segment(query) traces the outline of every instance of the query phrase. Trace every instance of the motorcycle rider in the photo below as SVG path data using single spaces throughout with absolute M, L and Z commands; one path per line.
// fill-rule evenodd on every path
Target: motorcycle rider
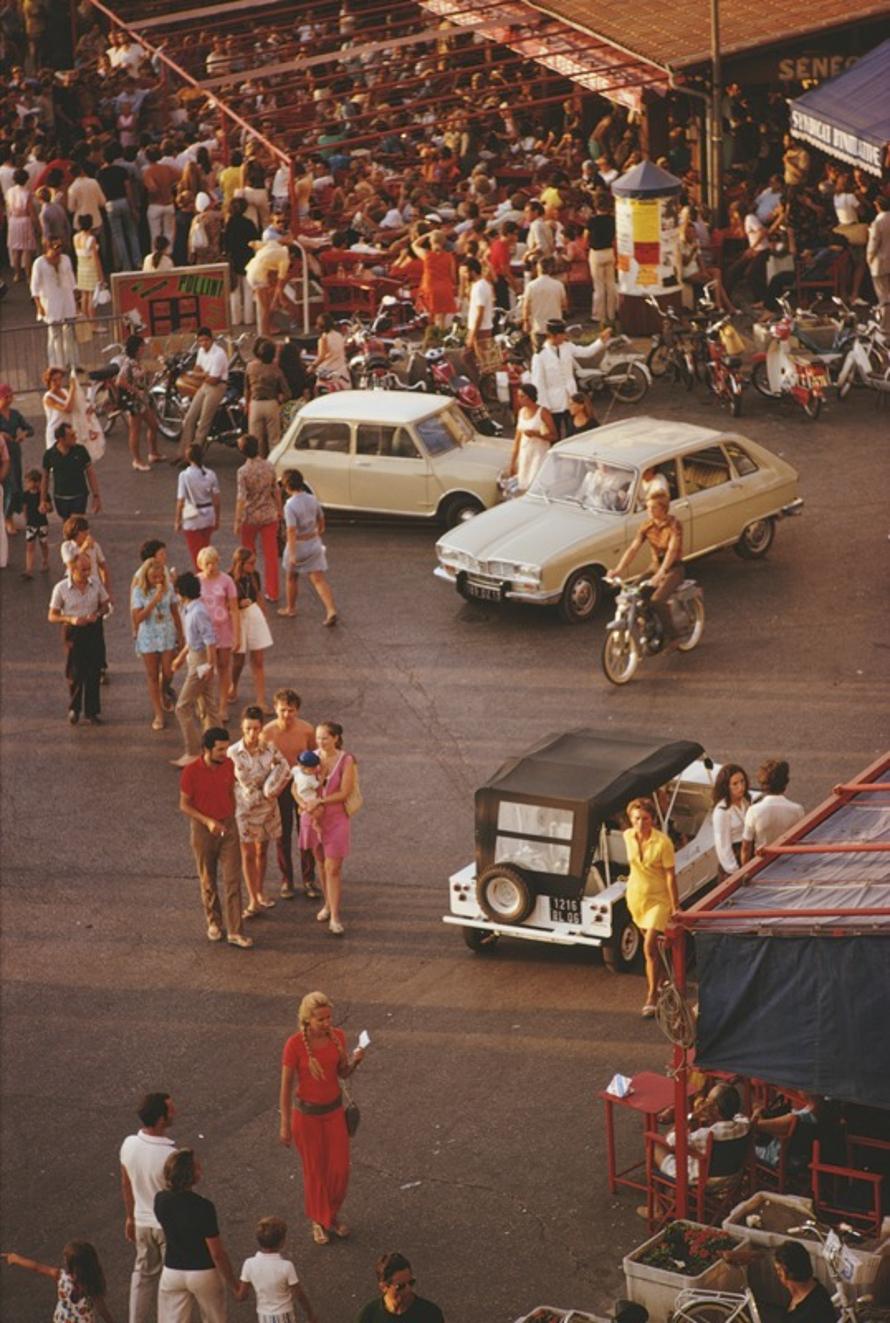
M 650 547 L 652 571 L 649 582 L 653 590 L 650 601 L 661 623 L 665 644 L 674 643 L 677 637 L 673 624 L 668 601 L 683 581 L 686 570 L 682 562 L 683 542 L 682 525 L 670 512 L 668 496 L 656 489 L 646 499 L 647 518 L 641 525 L 634 539 L 610 574 L 620 578 L 645 544 Z

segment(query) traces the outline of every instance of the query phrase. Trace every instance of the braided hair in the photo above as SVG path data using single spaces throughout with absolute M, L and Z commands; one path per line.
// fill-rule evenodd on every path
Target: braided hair
M 310 1072 L 315 1079 L 322 1079 L 324 1075 L 324 1070 L 321 1064 L 311 1050 L 309 1036 L 309 1024 L 311 1016 L 315 1011 L 323 1007 L 333 1008 L 329 998 L 319 990 L 306 995 L 301 1001 L 298 1013 L 298 1020 L 299 1028 L 306 1050 Z M 343 1046 L 337 1041 L 333 1040 L 338 1049 L 339 1067 L 348 1066 L 348 1061 Z

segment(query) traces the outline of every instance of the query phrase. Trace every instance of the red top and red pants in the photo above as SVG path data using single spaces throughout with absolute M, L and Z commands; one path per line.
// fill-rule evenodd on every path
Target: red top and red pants
M 302 1161 L 305 1211 L 309 1219 L 328 1229 L 335 1227 L 339 1219 L 339 1211 L 345 1199 L 349 1180 L 349 1139 L 342 1104 L 330 1111 L 315 1116 L 293 1107 L 291 1119 L 291 1134 Z M 341 1048 L 330 1042 L 313 1048 L 313 1055 L 323 1069 L 323 1078 L 317 1078 L 311 1073 L 306 1044 L 302 1034 L 295 1034 L 287 1040 L 283 1053 L 283 1065 L 294 1070 L 297 1084 L 295 1101 L 322 1106 L 332 1103 L 340 1097 L 340 1081 L 337 1071 L 341 1051 L 345 1053 L 345 1035 L 336 1028 L 333 1033 Z

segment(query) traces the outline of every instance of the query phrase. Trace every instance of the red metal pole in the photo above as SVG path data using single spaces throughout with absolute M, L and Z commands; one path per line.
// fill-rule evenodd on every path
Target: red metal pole
M 678 1218 L 686 1218 L 688 1210 L 688 1125 L 687 1120 L 688 1098 L 688 1079 L 687 1050 L 678 1044 L 674 1048 L 674 1069 L 675 1091 L 674 1114 L 676 1177 L 676 1206 Z M 673 972 L 677 990 L 682 997 L 686 995 L 686 935 L 684 931 L 673 929 L 668 935 L 672 945 Z

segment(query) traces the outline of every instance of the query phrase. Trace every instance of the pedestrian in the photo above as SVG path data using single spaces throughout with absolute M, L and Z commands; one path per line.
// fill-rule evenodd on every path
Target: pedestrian
M 316 750 L 321 760 L 322 793 L 302 818 L 300 825 L 300 847 L 314 849 L 319 870 L 323 895 L 323 906 L 316 916 L 319 922 L 329 922 L 331 934 L 342 935 L 344 931 L 340 915 L 343 861 L 349 856 L 351 846 L 350 815 L 345 804 L 359 790 L 355 757 L 343 750 L 343 728 L 339 723 L 328 721 L 316 727 Z M 297 802 L 302 811 L 304 806 L 297 796 Z
M 283 1255 L 287 1234 L 287 1224 L 283 1219 L 273 1216 L 260 1218 L 256 1230 L 256 1238 L 259 1249 L 255 1255 L 244 1261 L 240 1274 L 241 1282 L 253 1286 L 256 1296 L 258 1323 L 270 1323 L 273 1319 L 281 1323 L 296 1323 L 294 1302 L 298 1303 L 306 1315 L 307 1323 L 317 1323 L 317 1316 L 302 1286 L 292 1261 Z
M 112 602 L 112 587 L 109 567 L 101 547 L 91 533 L 89 522 L 84 515 L 75 514 L 68 517 L 65 521 L 62 529 L 63 541 L 60 547 L 61 558 L 64 566 L 68 568 L 78 554 L 88 555 L 90 563 L 90 576 L 102 585 Z M 100 683 L 107 684 L 107 656 L 104 633 L 104 623 L 99 620 L 101 645 L 100 656 Z
M 48 535 L 48 519 L 41 496 L 41 472 L 37 469 L 30 469 L 25 476 L 25 488 L 22 498 L 25 520 L 25 566 L 23 577 L 30 580 L 33 576 L 35 543 L 39 544 L 41 557 L 41 572 L 49 572 Z
M 300 576 L 306 575 L 327 611 L 323 623 L 326 627 L 335 625 L 338 617 L 331 589 L 326 576 L 327 566 L 326 551 L 321 538 L 325 528 L 324 512 L 315 496 L 307 490 L 302 473 L 298 470 L 291 470 L 286 477 L 286 485 L 289 497 L 285 505 L 286 544 L 283 556 L 283 567 L 286 573 L 286 606 L 278 611 L 279 615 L 292 617 L 296 615 L 296 606 Z
M 74 237 L 74 251 L 77 259 L 76 290 L 80 295 L 80 313 L 86 319 L 92 318 L 94 311 L 94 296 L 98 285 L 103 282 L 104 277 L 98 240 L 93 232 L 92 217 L 88 214 L 81 214 L 76 219 L 77 231 Z
M 12 1252 L 1 1253 L 0 1257 L 11 1266 L 17 1266 L 53 1279 L 57 1284 L 57 1303 L 52 1323 L 95 1323 L 97 1315 L 107 1323 L 114 1322 L 105 1300 L 106 1286 L 105 1277 L 94 1246 L 86 1241 L 73 1240 L 67 1243 L 62 1251 L 63 1267 L 54 1267 Z
M 594 199 L 594 213 L 587 226 L 590 245 L 588 257 L 592 286 L 592 319 L 601 325 L 614 325 L 617 316 L 618 298 L 614 245 L 615 237 L 615 220 L 611 209 L 609 195 L 604 192 L 596 192 Z
M 273 341 L 260 337 L 253 346 L 254 358 L 248 363 L 245 375 L 245 396 L 248 408 L 248 430 L 258 440 L 260 453 L 265 460 L 280 439 L 280 408 L 290 397 L 290 391 L 286 380 L 276 361 L 277 347 Z
M 646 1000 L 642 1010 L 643 1019 L 655 1017 L 659 974 L 657 936 L 666 930 L 670 917 L 679 907 L 677 888 L 674 848 L 669 836 L 655 828 L 657 813 L 654 802 L 647 798 L 636 798 L 627 805 L 626 814 L 631 827 L 623 833 L 629 870 L 625 899 L 631 918 L 643 934 L 647 985 Z
M 229 262 L 230 270 L 230 308 L 232 325 L 252 324 L 255 316 L 253 292 L 246 278 L 246 268 L 254 254 L 252 244 L 260 240 L 260 233 L 254 223 L 247 216 L 247 203 L 244 198 L 233 198 L 228 209 L 228 217 L 222 232 L 223 251 Z
M 35 190 L 35 205 L 38 205 L 38 219 L 42 243 L 58 240 L 63 244 L 63 250 L 69 249 L 71 244 L 71 228 L 67 213 L 63 205 L 53 198 L 53 191 L 45 185 Z
M 212 726 L 202 733 L 202 753 L 183 768 L 180 778 L 180 811 L 190 819 L 190 842 L 198 873 L 208 941 L 215 942 L 222 940 L 224 916 L 228 943 L 239 948 L 253 948 L 253 939 L 244 936 L 242 929 L 242 904 L 239 839 L 236 821 L 234 796 L 235 768 L 227 753 L 230 742 L 229 732 L 224 727 Z M 218 892 L 218 875 L 221 870 L 223 891 L 222 906 Z
M 569 403 L 571 396 L 578 392 L 573 369 L 577 349 L 567 339 L 565 322 L 558 319 L 551 319 L 546 324 L 546 339 L 532 358 L 531 379 L 537 390 L 539 403 L 551 413 L 559 439 L 567 435 L 570 424 Z M 599 349 L 600 341 L 585 347 L 585 354 L 593 355 Z
M 22 443 L 34 434 L 34 429 L 14 405 L 14 392 L 8 384 L 0 384 L 0 435 L 6 442 L 10 459 L 10 469 L 4 484 L 3 511 L 7 532 L 13 536 L 18 532 L 13 516 L 21 511 L 23 487 Z
M 257 319 L 257 331 L 260 336 L 268 336 L 272 334 L 271 318 L 280 301 L 291 264 L 291 253 L 289 247 L 274 239 L 267 239 L 261 243 L 245 266 L 245 280 L 255 304 Z M 249 207 L 244 215 L 253 222 Z
M 238 685 L 245 661 L 249 657 L 254 682 L 255 702 L 261 710 L 266 708 L 265 678 L 265 652 L 272 646 L 273 640 L 260 600 L 260 582 L 256 567 L 256 553 L 246 547 L 238 547 L 234 553 L 229 575 L 235 584 L 240 618 L 239 641 L 232 658 L 231 701 L 236 701 Z
M 599 423 L 596 417 L 592 402 L 586 393 L 579 391 L 569 397 L 569 404 L 570 426 L 569 435 L 575 435 L 598 427 Z
M 194 1188 L 203 1175 L 203 1167 L 191 1149 L 179 1149 L 169 1155 L 164 1166 L 165 1187 L 155 1195 L 154 1210 L 165 1237 L 164 1265 L 161 1274 L 158 1296 L 158 1323 L 182 1323 L 191 1318 L 193 1307 L 196 1303 L 202 1323 L 226 1323 L 226 1285 L 238 1301 L 248 1298 L 248 1286 L 237 1281 L 221 1237 L 215 1207 L 211 1201 L 195 1193 Z
M 63 368 L 50 366 L 43 372 L 42 379 L 46 388 L 42 398 L 42 403 L 46 420 L 45 444 L 47 448 L 54 444 L 56 430 L 61 423 L 69 421 L 74 407 L 74 401 L 77 389 L 77 375 L 73 370 L 65 386 L 66 374 Z
M 216 656 L 216 634 L 201 597 L 201 583 L 196 575 L 187 571 L 176 578 L 174 586 L 180 602 L 183 645 L 171 663 L 171 671 L 175 672 L 186 664 L 186 677 L 176 702 L 175 711 L 185 745 L 185 753 L 171 765 L 185 767 L 198 756 L 201 746 L 201 731 L 218 724 L 218 698 Z
M 803 818 L 804 810 L 801 805 L 787 798 L 785 794 L 790 778 L 789 763 L 783 759 L 770 759 L 760 767 L 757 774 L 761 797 L 748 808 L 745 816 L 741 849 L 741 864 L 747 863 L 762 846 L 769 845 Z
M 64 624 L 64 643 L 66 654 L 66 676 L 69 687 L 68 721 L 72 724 L 79 723 L 82 708 L 87 722 L 93 725 L 101 725 L 100 680 L 104 651 L 101 623 L 110 606 L 108 594 L 102 584 L 90 575 L 91 563 L 88 555 L 78 554 L 70 564 L 70 573 L 55 585 L 51 596 L 48 617 L 50 623 Z
M 866 251 L 866 260 L 873 284 L 879 311 L 878 318 L 885 332 L 890 330 L 890 198 L 881 192 L 876 199 L 876 214 L 869 227 Z
M 490 367 L 494 311 L 494 292 L 492 284 L 483 274 L 479 258 L 471 257 L 465 260 L 464 266 L 469 282 L 469 297 L 465 346 L 468 355 L 473 355 L 479 374 L 485 373 Z
M 29 278 L 37 246 L 37 218 L 35 206 L 29 187 L 29 177 L 26 170 L 20 168 L 15 170 L 12 185 L 6 190 L 4 199 L 8 219 L 6 244 L 13 273 L 13 283 Z
M 129 1305 L 129 1323 L 148 1323 L 156 1311 L 159 1280 L 162 1270 L 165 1245 L 163 1231 L 154 1211 L 154 1196 L 165 1187 L 164 1170 L 166 1161 L 177 1145 L 168 1133 L 175 1114 L 173 1100 L 167 1092 L 157 1091 L 145 1095 L 137 1111 L 141 1124 L 139 1131 L 124 1139 L 120 1148 L 121 1187 L 125 1210 L 125 1238 L 135 1246 L 136 1255 L 130 1282 Z
M 139 360 L 146 346 L 143 338 L 136 333 L 127 337 L 124 354 L 115 383 L 121 394 L 122 408 L 127 419 L 129 448 L 132 468 L 140 472 L 149 472 L 152 464 L 163 462 L 163 457 L 158 450 L 158 420 L 153 401 L 148 388 L 148 377 Z M 140 435 L 144 428 L 148 453 L 148 463 L 142 462 L 140 451 Z
M 203 465 L 203 451 L 200 445 L 192 444 L 186 453 L 188 465 L 179 475 L 177 483 L 177 495 L 173 530 L 183 532 L 194 567 L 198 568 L 198 553 L 210 545 L 213 532 L 219 527 L 220 515 L 220 490 L 215 472 Z
M 329 1244 L 331 1234 L 345 1239 L 350 1229 L 340 1216 L 349 1183 L 349 1142 L 340 1081 L 353 1073 L 365 1054 L 359 1047 L 348 1055 L 343 1031 L 333 1026 L 331 1000 L 318 990 L 305 996 L 299 1006 L 297 1031 L 284 1043 L 280 1087 L 280 1142 L 287 1147 L 293 1142 L 302 1162 L 305 1212 L 311 1223 L 314 1243 L 321 1245 Z
M 150 272 L 161 272 L 172 269 L 174 265 L 173 258 L 169 255 L 170 240 L 165 234 L 158 234 L 154 240 L 152 248 L 143 261 L 143 271 Z
M 323 313 L 316 319 L 316 328 L 319 333 L 314 364 L 314 371 L 318 379 L 332 381 L 348 388 L 352 385 L 346 354 L 346 340 L 331 314 Z
M 244 709 L 241 721 L 241 739 L 229 747 L 228 756 L 235 768 L 235 814 L 241 845 L 242 870 L 248 893 L 248 903 L 243 918 L 252 918 L 275 906 L 275 901 L 266 898 L 263 893 L 269 842 L 278 839 L 281 829 L 277 798 L 290 779 L 290 768 L 278 749 L 263 739 L 263 709 L 252 704 Z
M 538 404 L 538 391 L 533 384 L 524 382 L 517 387 L 517 404 L 515 437 L 508 472 L 516 477 L 518 490 L 521 494 L 529 488 L 557 436 L 556 428 L 551 413 Z
M 387 1323 L 391 1315 L 400 1317 L 407 1323 L 444 1323 L 444 1314 L 434 1303 L 416 1295 L 414 1289 L 416 1282 L 409 1260 L 401 1253 L 393 1252 L 382 1255 L 377 1261 L 375 1267 L 379 1296 L 367 1304 L 358 1314 L 356 1323 Z
M 263 558 L 266 600 L 276 602 L 279 595 L 279 561 L 278 534 L 282 513 L 281 494 L 275 470 L 267 460 L 259 456 L 259 440 L 250 433 L 239 438 L 238 447 L 246 459 L 236 473 L 236 502 L 234 520 L 234 532 L 242 546 L 255 551 L 258 536 Z
M 713 804 L 712 821 L 715 849 L 722 876 L 726 877 L 737 870 L 741 862 L 741 847 L 746 814 L 752 803 L 748 776 L 743 767 L 733 763 L 727 763 L 722 766 L 716 776 L 713 789 Z
M 223 399 L 227 388 L 229 372 L 228 356 L 222 345 L 215 342 L 211 328 L 202 325 L 197 332 L 198 351 L 195 366 L 190 372 L 200 383 L 184 418 L 180 442 L 179 461 L 186 460 L 193 441 L 203 451 L 217 410 Z
M 141 252 L 135 219 L 137 214 L 135 191 L 136 181 L 124 166 L 122 159 L 122 147 L 120 142 L 113 141 L 106 144 L 103 153 L 104 164 L 97 172 L 96 179 L 106 199 L 105 208 L 109 226 L 115 269 L 119 271 L 137 271 L 141 263 Z
M 424 307 L 429 314 L 433 325 L 442 329 L 446 327 L 457 310 L 456 294 L 457 274 L 454 256 L 446 247 L 444 234 L 441 230 L 435 229 L 427 236 L 411 246 L 414 254 L 421 259 L 422 273 L 418 292 Z
M 536 266 L 536 276 L 527 285 L 523 296 L 522 313 L 523 330 L 532 337 L 535 350 L 540 347 L 546 336 L 549 322 L 558 321 L 563 317 L 567 304 L 567 292 L 564 283 L 555 277 L 553 260 L 549 257 L 540 259 Z
M 11 466 L 8 444 L 4 436 L 0 433 L 0 503 L 4 497 L 4 484 L 8 477 Z M 0 525 L 0 568 L 6 568 L 8 564 L 9 546 L 9 538 L 5 519 Z
M 206 546 L 199 551 L 197 559 L 202 599 L 213 627 L 216 638 L 216 665 L 219 684 L 219 720 L 225 725 L 229 703 L 232 699 L 232 651 L 240 646 L 240 614 L 237 590 L 231 576 L 221 571 L 219 552 L 214 546 Z
M 150 557 L 142 562 L 134 577 L 131 592 L 131 615 L 136 652 L 144 665 L 148 690 L 153 711 L 152 730 L 161 731 L 165 725 L 164 713 L 174 710 L 174 697 L 172 689 L 173 658 L 183 645 L 183 629 L 176 595 L 170 574 L 163 563 Z
M 277 843 L 277 857 L 281 875 L 280 892 L 281 898 L 292 899 L 295 895 L 292 853 L 292 841 L 295 822 L 300 855 L 302 886 L 307 899 L 318 899 L 322 895 L 315 882 L 315 857 L 313 849 L 299 847 L 300 813 L 289 783 L 280 792 L 278 800 L 281 825 L 281 833 Z M 273 695 L 275 718 L 264 727 L 264 739 L 279 750 L 291 768 L 296 766 L 300 754 L 314 750 L 316 739 L 315 726 L 301 718 L 301 698 L 292 688 L 282 688 Z
M 73 328 L 77 313 L 75 297 L 75 275 L 70 259 L 64 252 L 61 240 L 52 240 L 45 243 L 43 255 L 34 262 L 30 279 L 30 292 L 35 301 L 38 319 L 47 325 L 47 358 L 51 366 L 76 367 L 78 360 L 77 343 Z

